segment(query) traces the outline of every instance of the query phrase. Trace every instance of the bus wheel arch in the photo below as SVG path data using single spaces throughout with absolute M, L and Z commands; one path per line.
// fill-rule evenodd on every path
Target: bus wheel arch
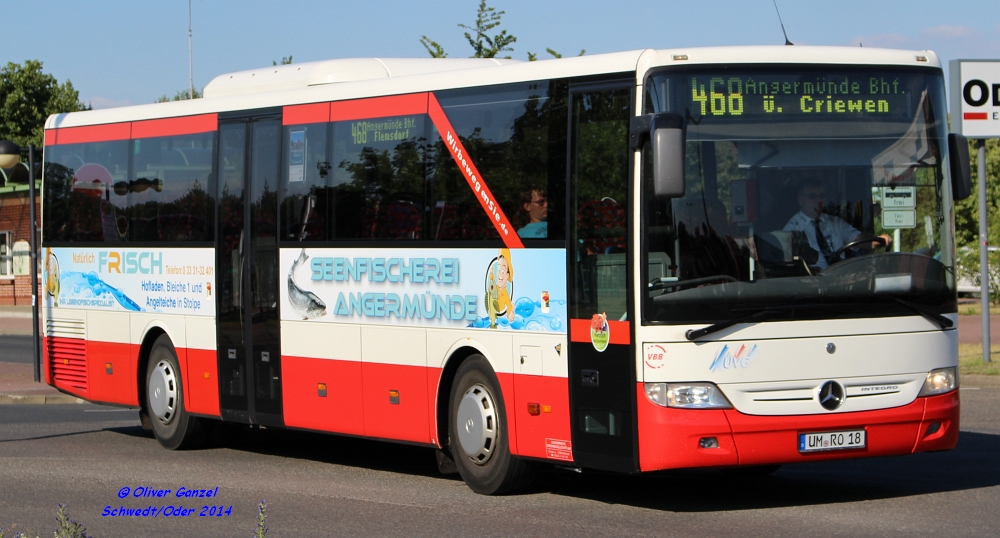
M 448 426 L 450 398 L 455 376 L 461 364 L 470 356 L 483 353 L 482 351 L 471 345 L 461 345 L 451 350 L 443 367 L 439 378 L 435 403 L 434 432 L 432 432 L 437 443 L 447 454 L 449 442 L 448 435 Z
M 462 360 L 457 370 L 449 392 L 448 429 L 449 443 L 448 450 L 463 481 L 476 493 L 488 495 L 501 495 L 515 492 L 528 486 L 534 477 L 534 469 L 524 460 L 512 454 L 509 441 L 510 425 L 507 421 L 505 399 L 500 387 L 499 379 L 492 364 L 482 354 L 474 353 Z
M 160 445 L 171 450 L 193 448 L 200 446 L 206 439 L 210 429 L 203 419 L 192 416 L 186 411 L 184 403 L 185 381 L 174 344 L 167 332 L 159 328 L 148 330 L 141 347 L 139 372 L 141 376 L 139 385 L 141 411 L 140 418 L 144 427 L 148 426 L 153 432 Z M 150 395 L 150 389 L 156 387 L 155 395 Z
M 497 369 L 497 365 L 486 346 L 474 339 L 468 338 L 462 338 L 454 343 L 450 349 L 444 354 L 446 358 L 438 380 L 434 411 L 432 437 L 433 441 L 447 453 L 448 447 L 448 425 L 449 401 L 456 374 L 463 361 L 474 355 L 480 355 L 489 363 L 495 373 Z
M 146 394 L 147 388 L 146 381 L 149 357 L 153 346 L 159 337 L 167 334 L 161 327 L 153 326 L 146 331 L 141 341 L 136 368 L 134 372 L 136 379 L 137 395 L 137 399 L 139 406 L 140 421 L 143 428 L 148 431 L 152 431 L 152 426 L 148 415 Z

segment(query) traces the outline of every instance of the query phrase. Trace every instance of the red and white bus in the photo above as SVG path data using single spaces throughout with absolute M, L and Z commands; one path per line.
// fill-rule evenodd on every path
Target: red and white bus
M 206 86 L 203 99 L 56 115 L 45 124 L 43 254 L 44 376 L 51 386 L 93 402 L 139 407 L 141 418 L 165 448 L 194 447 L 225 424 L 285 427 L 437 447 L 441 470 L 456 470 L 476 493 L 498 494 L 522 487 L 538 464 L 629 472 L 706 466 L 760 474 L 787 463 L 943 450 L 957 445 L 959 416 L 953 201 L 969 194 L 968 150 L 960 136 L 948 134 L 943 74 L 937 56 L 930 52 L 796 46 L 647 50 L 534 62 L 436 59 L 346 59 L 266 68 L 220 76 Z

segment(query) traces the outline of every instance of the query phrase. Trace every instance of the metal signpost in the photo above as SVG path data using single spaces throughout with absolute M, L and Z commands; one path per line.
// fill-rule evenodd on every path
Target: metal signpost
M 949 66 L 952 129 L 969 138 L 978 139 L 978 173 L 981 293 L 982 317 L 983 361 L 991 362 L 989 304 L 988 227 L 987 210 L 986 139 L 1000 137 L 1000 60 L 951 60 Z

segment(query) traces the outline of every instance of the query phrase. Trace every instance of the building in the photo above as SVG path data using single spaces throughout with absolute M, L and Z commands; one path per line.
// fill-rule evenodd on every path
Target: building
M 0 306 L 31 306 L 30 258 L 30 223 L 29 186 L 27 182 L 26 167 L 19 166 L 14 169 L 3 170 L 0 174 Z M 41 181 L 36 179 L 36 207 L 39 222 L 41 212 L 40 198 Z

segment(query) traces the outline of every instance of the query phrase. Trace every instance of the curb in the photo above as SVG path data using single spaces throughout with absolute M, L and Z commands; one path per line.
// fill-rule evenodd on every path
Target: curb
M 63 394 L 51 395 L 28 395 L 6 394 L 0 394 L 0 405 L 7 404 L 79 404 L 87 403 L 79 398 Z

